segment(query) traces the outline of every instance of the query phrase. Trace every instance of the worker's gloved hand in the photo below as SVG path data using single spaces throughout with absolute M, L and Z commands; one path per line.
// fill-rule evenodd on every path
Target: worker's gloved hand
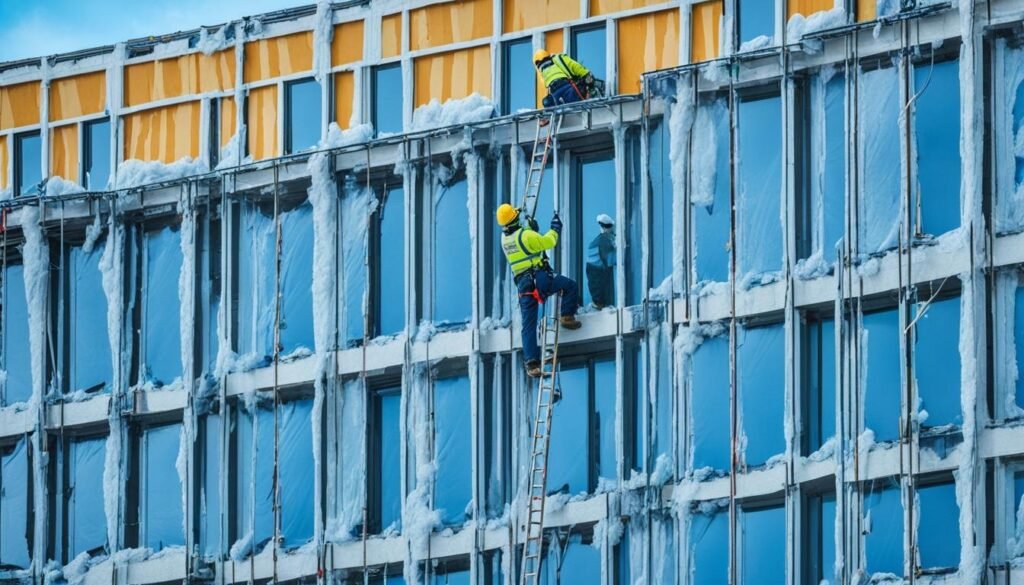
M 553 216 L 550 225 L 550 229 L 554 231 L 560 235 L 563 227 L 563 224 L 557 212 Z
M 539 225 L 536 219 L 532 217 L 528 217 L 527 224 L 530 230 L 537 232 L 539 232 Z
M 588 86 L 592 86 L 594 83 L 595 79 L 592 73 L 588 73 L 585 77 L 583 81 Z

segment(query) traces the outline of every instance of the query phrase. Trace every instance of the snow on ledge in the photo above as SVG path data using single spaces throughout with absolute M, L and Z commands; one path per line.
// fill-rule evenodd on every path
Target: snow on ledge
M 465 98 L 448 100 L 442 105 L 437 99 L 433 99 L 428 103 L 418 108 L 414 111 L 411 125 L 409 131 L 420 131 L 479 122 L 489 119 L 494 116 L 495 106 L 493 101 L 476 93 Z
M 205 174 L 208 170 L 206 166 L 201 160 L 193 159 L 189 157 L 184 157 L 170 164 L 154 161 L 143 161 L 135 159 L 127 160 L 118 166 L 116 188 L 123 189 L 175 180 L 190 176 Z
M 775 40 L 772 36 L 762 35 L 742 43 L 739 48 L 739 53 L 756 51 L 770 47 L 776 44 Z
M 817 12 L 807 17 L 801 14 L 794 14 L 787 23 L 786 36 L 788 41 L 798 41 L 807 35 L 824 30 L 840 27 L 847 23 L 844 8 L 838 7 L 830 10 Z

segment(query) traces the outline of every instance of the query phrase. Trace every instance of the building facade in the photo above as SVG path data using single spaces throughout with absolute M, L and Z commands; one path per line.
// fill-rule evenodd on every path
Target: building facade
M 553 264 L 581 285 L 583 329 L 563 333 L 561 387 L 550 451 L 545 584 L 1024 583 L 1024 249 L 1024 1 L 771 0 L 422 0 L 325 3 L 115 46 L 0 65 L 0 189 L 3 193 L 0 425 L 0 581 L 46 583 L 516 583 L 534 392 L 521 367 L 517 302 L 493 218 L 498 204 L 519 199 L 540 117 L 533 49 L 566 50 L 607 81 L 611 97 L 564 108 L 536 215 L 543 227 L 557 209 L 567 222 Z M 615 219 L 613 265 L 599 274 L 587 267 L 600 213 Z

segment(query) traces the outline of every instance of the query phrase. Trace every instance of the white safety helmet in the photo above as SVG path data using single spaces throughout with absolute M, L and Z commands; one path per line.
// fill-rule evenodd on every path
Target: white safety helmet
M 609 228 L 614 226 L 614 221 L 611 217 L 604 213 L 598 215 L 596 219 L 597 223 L 604 227 Z

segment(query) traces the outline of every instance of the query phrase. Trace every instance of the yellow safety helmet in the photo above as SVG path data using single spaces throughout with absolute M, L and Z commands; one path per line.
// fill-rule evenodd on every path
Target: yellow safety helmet
M 549 52 L 542 48 L 536 50 L 533 55 L 533 62 L 536 64 L 546 59 L 550 56 Z
M 499 225 L 503 226 L 507 226 L 515 221 L 519 215 L 519 210 L 507 203 L 500 205 L 496 213 L 496 218 Z

